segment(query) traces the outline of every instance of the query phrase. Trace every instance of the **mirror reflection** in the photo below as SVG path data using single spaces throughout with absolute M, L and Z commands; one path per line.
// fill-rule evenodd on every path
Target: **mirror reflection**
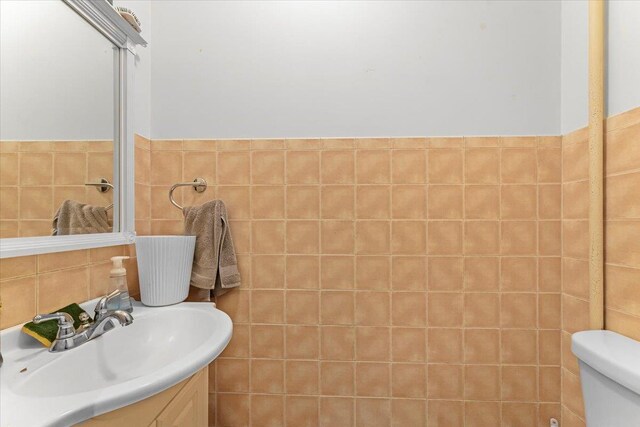
M 0 4 L 0 154 L 0 238 L 24 237 L 112 232 L 116 213 L 112 207 L 119 191 L 113 185 L 116 168 L 114 162 L 118 75 L 118 50 L 112 43 L 62 1 L 24 1 L 2 0 Z

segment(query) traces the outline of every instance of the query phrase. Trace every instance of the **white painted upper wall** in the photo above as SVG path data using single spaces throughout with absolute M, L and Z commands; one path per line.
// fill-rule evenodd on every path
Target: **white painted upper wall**
M 0 140 L 111 140 L 114 134 L 114 79 L 117 61 L 114 45 L 81 17 L 61 1 L 19 1 L 1 0 L 0 8 Z
M 561 29 L 561 125 L 560 133 L 564 134 L 586 126 L 588 111 L 588 9 L 586 0 L 579 0 L 575 1 L 561 1 L 561 14 L 562 18 Z
M 612 116 L 640 106 L 640 0 L 608 0 L 607 5 L 607 32 L 606 57 L 607 61 L 606 76 L 606 116 Z M 562 97 L 561 131 L 564 134 L 588 125 L 588 1 L 584 0 L 562 1 L 562 59 L 561 63 L 562 85 Z
M 583 0 L 555 2 L 296 2 L 237 2 L 116 0 L 116 4 L 131 7 L 142 21 L 143 35 L 151 44 L 137 51 L 134 113 L 137 133 L 156 138 L 275 137 L 428 135 L 555 134 L 568 132 L 587 125 L 587 1 Z M 50 84 L 56 72 L 50 65 L 30 67 L 39 73 L 33 90 L 20 90 L 20 86 L 6 84 L 6 73 L 2 77 L 2 106 L 10 96 L 23 106 L 33 106 L 33 116 L 16 120 L 4 107 L 0 111 L 0 139 L 94 139 L 112 135 L 112 119 L 84 107 L 71 114 L 59 106 L 86 103 L 85 90 L 60 92 L 61 84 Z M 608 15 L 608 116 L 640 106 L 640 1 L 609 0 Z M 27 21 L 8 23 L 2 21 L 3 61 L 11 55 L 24 59 L 31 48 L 46 50 L 49 65 L 61 56 L 56 44 L 42 37 L 46 22 L 39 33 L 31 33 L 30 42 L 8 51 L 5 31 Z M 80 88 L 78 75 L 59 73 L 61 79 Z M 90 102 L 101 100 L 94 85 Z M 63 93 L 44 97 L 47 89 Z M 13 1 L 1 0 L 2 10 Z M 35 126 L 35 115 L 44 117 Z M 152 20 L 156 31 L 151 35 Z
M 556 1 L 466 1 L 402 2 L 398 1 L 274 2 L 153 1 L 150 8 L 153 25 L 151 80 L 151 133 L 153 138 L 234 138 L 449 135 L 486 135 L 557 134 L 560 127 L 560 4 Z
M 640 0 L 609 0 L 608 5 L 608 32 L 607 55 L 608 62 L 607 73 L 607 115 L 609 116 L 621 113 L 640 106 Z

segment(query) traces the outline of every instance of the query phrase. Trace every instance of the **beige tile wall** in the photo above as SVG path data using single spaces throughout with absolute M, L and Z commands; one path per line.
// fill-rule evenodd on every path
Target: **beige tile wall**
M 579 379 L 579 371 L 577 361 L 571 352 L 571 333 L 589 329 L 589 288 L 588 255 L 588 210 L 589 206 L 588 177 L 588 133 L 585 128 L 563 136 L 562 193 L 562 303 L 562 416 L 563 426 L 584 426 L 584 411 Z
M 0 261 L 0 300 L 4 301 L 0 315 L 0 329 L 29 321 L 35 314 L 52 311 L 73 302 L 82 302 L 105 294 L 107 290 L 111 255 L 129 255 L 133 258 L 126 262 L 130 291 L 134 296 L 139 293 L 135 252 L 133 247 L 120 246 L 108 248 L 76 251 L 6 259 Z M 52 193 L 53 200 L 84 197 L 91 203 L 111 203 L 112 193 L 105 195 L 83 185 L 86 180 L 102 177 L 112 180 L 112 142 L 53 142 L 39 141 L 17 143 L 1 142 L 0 191 L 16 188 L 20 190 L 29 189 L 35 178 L 29 174 L 34 166 L 33 155 L 44 160 L 41 173 L 48 177 L 36 184 L 46 184 L 46 194 Z M 149 140 L 136 134 L 136 225 L 139 235 L 149 230 L 149 201 L 148 197 L 150 153 Z M 21 226 L 25 221 L 6 221 L 3 213 L 1 222 L 3 233 L 7 230 L 13 233 L 26 230 Z M 40 220 L 47 229 L 51 232 L 51 218 Z M 8 209 L 8 200 L 3 198 L 0 202 L 1 209 Z
M 136 140 L 136 209 L 138 233 L 181 233 L 180 213 L 165 200 L 168 185 L 201 176 L 213 185 L 204 194 L 178 190 L 178 201 L 188 204 L 219 197 L 227 201 L 245 284 L 241 290 L 222 297 L 218 305 L 231 314 L 236 325 L 232 343 L 212 373 L 212 421 L 217 399 L 219 425 L 260 424 L 262 419 L 291 425 L 350 424 L 415 425 L 407 416 L 427 417 L 430 425 L 486 425 L 500 419 L 508 425 L 544 425 L 549 416 L 557 416 L 559 364 L 562 364 L 563 426 L 584 425 L 577 365 L 568 348 L 570 333 L 587 327 L 586 208 L 586 133 L 582 130 L 563 137 L 562 169 L 558 162 L 558 139 L 486 139 L 175 141 Z M 640 169 L 640 109 L 607 120 L 607 296 L 607 327 L 638 339 L 640 327 L 639 258 L 633 237 L 638 235 L 638 199 L 635 195 Z M 5 303 L 0 315 L 0 329 L 29 320 L 35 314 L 100 294 L 108 279 L 108 257 L 128 251 L 123 247 L 3 260 L 0 266 L 0 297 Z M 18 157 L 28 149 L 2 155 L 2 188 L 17 187 L 21 181 Z M 560 262 L 562 266 L 562 362 L 558 361 Z M 137 292 L 135 262 L 129 263 L 132 292 Z M 2 213 L 3 231 L 14 226 Z M 559 233 L 562 237 L 562 259 L 559 253 Z
M 221 426 L 247 425 L 400 426 L 416 425 L 443 426 L 544 426 L 551 416 L 560 417 L 561 138 L 517 138 L 383 139 L 152 141 L 150 184 L 151 233 L 182 233 L 181 214 L 167 200 L 168 187 L 177 181 L 204 177 L 211 185 L 202 195 L 188 189 L 175 192 L 180 203 L 197 205 L 215 197 L 227 203 L 244 286 L 218 299 L 218 305 L 234 319 L 234 339 L 211 371 L 211 422 Z
M 105 295 L 109 284 L 110 257 L 118 255 L 130 255 L 134 257 L 126 262 L 128 284 L 132 295 L 139 295 L 139 290 L 134 247 L 117 246 L 105 248 L 56 253 L 5 259 L 0 260 L 0 298 L 2 305 L 0 312 L 0 330 L 5 328 L 29 321 L 38 313 L 49 313 L 74 302 L 82 302 Z
M 136 220 L 135 223 L 137 235 L 146 235 L 150 234 L 151 209 L 150 202 L 150 179 L 151 163 L 150 140 L 140 135 L 135 135 L 135 216 Z
M 605 143 L 606 154 L 605 173 L 605 303 L 606 307 L 605 320 L 606 327 L 640 341 L 640 118 L 640 107 L 607 120 Z M 577 361 L 570 351 L 571 333 L 589 328 L 588 308 L 589 304 L 588 247 L 588 136 L 585 128 L 563 136 L 563 178 L 562 183 L 563 203 L 562 238 L 563 242 L 562 261 L 562 412 L 564 426 L 584 426 L 584 412 Z
M 105 206 L 112 203 L 113 192 L 99 193 L 95 188 L 83 186 L 85 182 L 97 180 L 103 177 L 113 182 L 113 143 L 109 141 L 0 141 L 0 238 L 38 236 L 52 235 L 52 218 L 60 205 L 66 198 Z
M 607 329 L 614 330 L 640 341 L 640 107 L 626 113 L 610 118 L 607 122 L 606 147 L 606 208 L 605 212 L 606 260 L 605 272 L 606 288 L 605 292 Z

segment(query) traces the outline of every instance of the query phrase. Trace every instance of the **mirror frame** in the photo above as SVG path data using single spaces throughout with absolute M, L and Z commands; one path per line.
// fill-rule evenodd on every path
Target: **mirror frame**
M 119 221 L 113 223 L 118 226 L 118 232 L 94 234 L 59 236 L 46 236 L 0 239 L 0 259 L 22 256 L 130 244 L 135 241 L 134 148 L 133 96 L 135 49 L 137 45 L 145 47 L 147 43 L 114 9 L 106 0 L 61 0 L 110 40 L 119 50 L 118 82 L 116 104 L 118 111 L 114 125 L 115 129 L 114 148 L 114 164 L 118 164 L 118 173 L 114 175 L 114 184 L 118 190 L 118 196 L 114 200 L 114 208 L 119 214 Z

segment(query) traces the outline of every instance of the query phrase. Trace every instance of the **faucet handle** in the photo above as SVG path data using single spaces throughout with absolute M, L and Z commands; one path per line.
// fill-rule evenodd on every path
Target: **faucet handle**
M 116 289 L 107 295 L 101 298 L 96 305 L 94 309 L 94 321 L 98 320 L 108 312 L 107 305 L 109 301 L 116 297 L 121 293 L 120 290 Z
M 107 302 L 114 298 L 115 297 L 120 294 L 120 290 L 116 289 L 115 290 L 108 294 L 109 295 L 104 296 L 100 299 L 96 305 L 95 310 L 96 311 L 98 311 L 106 308 Z
M 33 319 L 33 323 L 39 324 L 40 323 L 51 320 L 57 320 L 58 326 L 57 339 L 62 339 L 69 338 L 75 335 L 74 321 L 72 317 L 67 313 L 63 312 L 58 312 L 52 314 L 36 315 Z

